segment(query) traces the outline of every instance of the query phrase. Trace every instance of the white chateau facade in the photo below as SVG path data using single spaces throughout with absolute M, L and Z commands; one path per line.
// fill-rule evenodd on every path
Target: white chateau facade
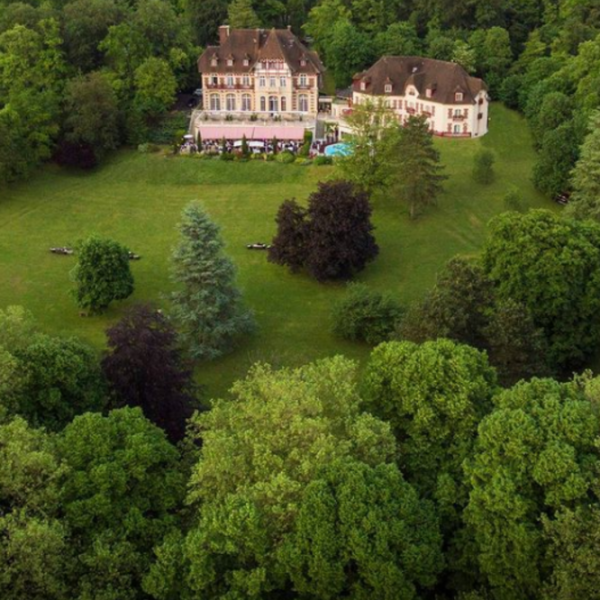
M 341 119 L 340 130 L 342 135 L 352 133 L 343 119 L 355 104 L 383 99 L 386 105 L 394 111 L 401 123 L 405 123 L 410 115 L 424 115 L 433 134 L 440 136 L 472 138 L 484 136 L 488 130 L 489 99 L 486 85 L 480 78 L 471 77 L 459 64 L 420 57 L 403 57 L 387 56 L 382 58 L 369 69 L 354 76 L 351 99 L 346 107 L 334 106 L 334 114 Z

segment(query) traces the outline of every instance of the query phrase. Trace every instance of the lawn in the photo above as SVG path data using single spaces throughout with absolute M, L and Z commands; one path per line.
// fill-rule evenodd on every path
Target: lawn
M 170 252 L 177 240 L 176 225 L 182 208 L 191 201 L 200 201 L 222 229 L 228 252 L 239 268 L 239 282 L 246 299 L 257 315 L 260 331 L 227 358 L 198 367 L 198 380 L 207 386 L 210 395 L 224 394 L 233 381 L 243 375 L 251 364 L 260 360 L 278 365 L 299 363 L 340 352 L 360 360 L 366 358 L 369 348 L 336 340 L 330 333 L 330 307 L 343 293 L 343 285 L 320 285 L 302 275 L 291 275 L 284 269 L 267 263 L 265 253 L 245 250 L 245 243 L 270 240 L 274 232 L 274 216 L 281 201 L 291 197 L 304 200 L 321 179 L 332 176 L 332 169 L 270 163 L 229 163 L 141 154 L 123 150 L 92 174 L 80 174 L 49 167 L 29 181 L 0 192 L 0 307 L 19 303 L 31 310 L 43 328 L 49 332 L 80 336 L 102 350 L 106 326 L 118 319 L 126 305 L 145 300 L 165 305 L 164 296 L 171 288 L 168 269 Z M 406 209 L 392 197 L 374 198 L 374 220 L 381 256 L 359 278 L 376 289 L 389 290 L 406 304 L 419 298 L 431 286 L 440 267 L 455 254 L 476 254 L 483 243 L 489 218 L 503 211 L 503 195 L 512 187 L 518 188 L 528 207 L 555 207 L 534 190 L 529 180 L 534 156 L 525 122 L 516 114 L 496 104 L 491 113 L 490 134 L 479 140 L 437 140 L 449 178 L 438 206 L 416 221 L 409 221 Z M 70 245 L 92 233 L 106 235 L 125 244 L 144 258 L 132 264 L 137 292 L 128 302 L 116 304 L 102 317 L 81 317 L 70 295 L 70 271 L 76 259 L 49 254 L 49 246 Z M 496 182 L 489 186 L 474 185 L 470 176 L 473 154 L 483 145 L 496 153 Z

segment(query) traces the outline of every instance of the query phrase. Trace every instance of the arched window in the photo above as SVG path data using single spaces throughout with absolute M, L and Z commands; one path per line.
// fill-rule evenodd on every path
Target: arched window
M 278 98 L 275 96 L 270 96 L 269 99 L 269 111 L 272 112 L 278 112 L 278 107 L 279 103 L 278 102 Z
M 210 109 L 214 111 L 220 111 L 221 109 L 220 103 L 220 99 L 219 95 L 213 93 L 210 97 Z
M 260 108 L 261 112 L 266 112 L 266 99 L 264 96 L 260 98 Z
M 226 110 L 229 111 L 235 111 L 236 109 L 235 95 L 233 94 L 227 94 L 226 99 Z
M 242 101 L 242 111 L 250 111 L 251 109 L 251 96 L 248 94 L 244 94 L 243 93 L 241 103 Z
M 299 111 L 302 112 L 308 112 L 308 96 L 302 93 L 299 97 Z
M 281 112 L 285 112 L 287 109 L 287 104 L 286 97 L 281 97 Z

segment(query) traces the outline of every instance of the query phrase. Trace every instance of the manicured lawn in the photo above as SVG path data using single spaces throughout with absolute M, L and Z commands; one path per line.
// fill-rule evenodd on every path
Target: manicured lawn
M 274 232 L 274 214 L 284 198 L 305 199 L 320 179 L 332 176 L 332 169 L 268 163 L 228 163 L 140 154 L 125 150 L 92 174 L 70 173 L 51 166 L 29 181 L 0 192 L 0 307 L 18 303 L 30 309 L 46 331 L 81 336 L 100 349 L 104 346 L 104 329 L 121 316 L 124 306 L 144 299 L 164 305 L 163 295 L 171 289 L 167 267 L 171 250 L 177 239 L 176 225 L 181 209 L 190 201 L 200 201 L 221 226 L 231 256 L 239 267 L 239 282 L 251 307 L 255 310 L 260 328 L 258 334 L 225 359 L 198 368 L 198 380 L 207 385 L 210 395 L 221 394 L 255 362 L 261 360 L 277 364 L 297 364 L 339 352 L 363 360 L 369 348 L 336 340 L 329 332 L 331 306 L 343 292 L 343 285 L 321 285 L 268 263 L 263 252 L 246 250 L 245 243 L 270 240 Z M 376 235 L 382 254 L 359 278 L 377 289 L 393 291 L 403 302 L 415 301 L 434 283 L 436 272 L 452 255 L 477 253 L 485 237 L 487 220 L 503 210 L 502 196 L 513 186 L 518 187 L 528 206 L 554 208 L 553 204 L 536 193 L 530 182 L 533 153 L 525 123 L 518 115 L 496 105 L 492 108 L 491 134 L 479 140 L 437 140 L 450 178 L 438 206 L 416 222 L 409 221 L 405 208 L 392 197 L 374 198 Z M 116 305 L 103 317 L 82 318 L 68 292 L 72 286 L 68 273 L 75 263 L 74 258 L 50 255 L 49 246 L 70 245 L 94 232 L 112 237 L 143 256 L 143 260 L 132 264 L 137 291 L 130 301 Z M 473 155 L 481 145 L 495 150 L 497 181 L 490 186 L 475 185 L 470 178 Z

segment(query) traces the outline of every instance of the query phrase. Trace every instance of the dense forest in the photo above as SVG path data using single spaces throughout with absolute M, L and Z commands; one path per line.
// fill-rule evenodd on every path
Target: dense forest
M 600 380 L 585 370 L 597 355 L 600 336 L 600 206 L 600 10 L 596 0 L 99 0 L 0 2 L 0 191 L 48 162 L 91 167 L 121 146 L 143 144 L 164 121 L 178 92 L 198 87 L 196 59 L 226 21 L 237 27 L 284 27 L 289 25 L 321 54 L 334 87 L 347 88 L 353 75 L 384 54 L 415 54 L 456 62 L 487 81 L 491 97 L 526 115 L 538 155 L 532 178 L 546 196 L 574 191 L 565 216 L 542 210 L 504 213 L 493 220 L 480 257 L 450 260 L 424 298 L 406 310 L 388 297 L 356 285 L 335 309 L 337 335 L 373 346 L 365 366 L 339 356 L 292 368 L 257 364 L 221 399 L 208 398 L 193 377 L 194 360 L 211 360 L 229 351 L 239 335 L 251 333 L 256 324 L 235 286 L 235 270 L 216 226 L 197 204 L 183 212 L 171 267 L 176 288 L 168 315 L 150 305 L 133 306 L 107 332 L 102 357 L 80 340 L 47 334 L 23 307 L 0 309 L 0 599 L 5 600 L 380 599 L 391 600 L 589 600 L 600 597 Z M 366 176 L 378 177 L 370 147 L 364 164 L 358 152 L 346 179 L 366 173 L 361 182 L 322 183 L 304 208 L 288 199 L 277 216 L 278 239 L 268 259 L 296 271 L 305 268 L 318 280 L 347 279 L 377 256 Z M 92 314 L 133 293 L 128 249 L 93 236 L 78 246 L 77 303 Z M 442 181 L 428 128 L 417 119 L 400 132 L 393 151 L 426 148 L 431 179 Z M 320 249 L 337 250 L 344 226 L 355 234 L 342 252 L 348 265 Z

